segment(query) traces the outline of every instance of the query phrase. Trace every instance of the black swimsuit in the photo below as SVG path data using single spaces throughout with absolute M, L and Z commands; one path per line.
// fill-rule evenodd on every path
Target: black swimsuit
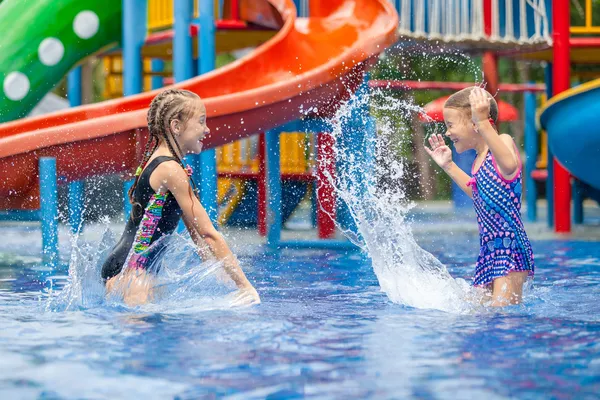
M 164 235 L 172 234 L 178 226 L 182 212 L 175 198 L 170 192 L 164 193 L 155 192 L 150 183 L 150 177 L 157 166 L 166 161 L 177 161 L 174 157 L 159 156 L 148 164 L 141 174 L 136 188 L 134 192 L 134 205 L 121 238 L 112 251 L 105 262 L 102 269 L 102 279 L 107 280 L 119 274 L 126 262 L 136 268 L 147 268 L 160 253 L 164 245 L 154 246 L 149 249 L 152 244 Z M 127 259 L 133 247 L 133 253 L 129 261 Z M 140 206 L 144 210 L 144 214 L 140 210 Z M 142 229 L 140 229 L 140 223 L 142 223 Z

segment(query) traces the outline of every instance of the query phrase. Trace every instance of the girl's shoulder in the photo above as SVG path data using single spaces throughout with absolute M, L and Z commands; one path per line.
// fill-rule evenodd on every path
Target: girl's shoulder
M 150 183 L 152 187 L 157 188 L 161 187 L 168 188 L 180 183 L 187 182 L 187 174 L 179 162 L 175 158 L 162 156 L 164 157 L 156 162 L 158 163 L 152 172 L 150 178 Z
M 508 134 L 504 133 L 498 135 L 501 140 L 502 140 L 504 144 L 508 146 L 511 151 L 515 151 L 516 145 L 512 136 Z

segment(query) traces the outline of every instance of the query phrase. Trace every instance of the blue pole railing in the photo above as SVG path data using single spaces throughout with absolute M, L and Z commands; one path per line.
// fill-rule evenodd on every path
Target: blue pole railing
M 267 245 L 277 248 L 281 240 L 282 220 L 282 193 L 280 163 L 280 132 L 277 128 L 265 133 L 266 159 L 267 187 Z
M 58 261 L 59 257 L 58 246 L 58 206 L 57 183 L 57 177 L 56 158 L 42 157 L 39 161 L 40 199 L 40 214 L 42 230 L 42 259 L 44 264 L 51 265 L 55 265 Z
M 75 234 L 81 231 L 83 219 L 82 215 L 84 210 L 84 181 L 74 181 L 69 184 L 69 222 L 72 234 Z
M 125 96 L 130 96 L 142 92 L 143 88 L 143 66 L 141 52 L 145 39 L 146 32 L 147 16 L 146 8 L 147 6 L 147 0 L 123 0 L 123 14 L 122 12 L 123 26 L 123 91 Z
M 164 80 L 163 76 L 159 75 L 153 75 L 151 79 L 151 87 L 153 90 L 162 88 L 164 85 Z M 151 66 L 152 72 L 156 73 L 164 71 L 164 66 L 165 64 L 163 60 L 159 59 L 153 59 L 151 62 Z
M 203 74 L 211 71 L 215 69 L 216 50 L 215 37 L 214 2 L 210 1 L 198 0 L 199 14 L 199 74 Z M 199 163 L 196 163 L 196 174 L 200 174 L 201 189 L 201 202 L 206 209 L 211 220 L 215 223 L 218 215 L 217 194 L 217 178 L 216 155 L 214 148 L 201 152 Z
M 547 224 L 550 228 L 554 226 L 554 197 L 553 174 L 553 161 L 554 157 L 548 139 L 547 144 L 547 173 L 546 188 L 547 210 Z M 552 97 L 553 91 L 552 69 L 553 67 L 551 63 L 548 63 L 545 69 L 545 75 L 546 93 L 548 101 Z
M 193 0 L 174 0 L 174 15 L 175 13 L 173 53 L 174 77 L 176 82 L 181 82 L 190 79 L 194 76 L 193 53 L 193 44 L 190 32 L 190 28 L 193 18 Z M 186 157 L 187 164 L 195 165 L 195 158 L 192 154 Z M 181 219 L 177 230 L 181 232 L 185 230 L 185 225 Z
M 539 148 L 538 139 L 538 133 L 536 127 L 536 95 L 532 92 L 525 92 L 524 96 L 525 108 L 525 125 L 524 129 L 526 162 L 525 161 L 526 186 L 527 219 L 532 222 L 537 220 L 537 192 L 536 181 L 532 178 L 532 173 L 536 168 L 537 157 Z
M 82 66 L 77 66 L 70 71 L 67 77 L 67 96 L 71 107 L 75 107 L 82 104 Z
M 123 89 L 124 96 L 129 96 L 143 92 L 143 65 L 141 51 L 145 40 L 147 20 L 147 0 L 123 0 L 123 10 L 122 14 L 123 24 Z M 126 181 L 123 186 L 124 202 L 124 214 L 126 220 L 131 212 L 131 206 L 128 196 L 128 190 L 133 185 L 133 180 Z
M 174 27 L 175 37 L 174 35 L 173 51 L 174 73 L 175 79 L 178 83 L 193 77 L 193 62 L 192 39 L 190 32 L 190 28 L 193 17 L 193 5 L 192 0 L 174 0 L 174 14 L 175 18 Z
M 82 216 L 84 205 L 84 181 L 77 181 L 69 184 L 69 223 L 71 228 L 71 232 L 75 234 L 75 233 L 79 232 L 82 226 Z M 82 66 L 77 66 L 67 75 L 67 95 L 71 107 L 81 106 L 82 102 Z
M 572 197 L 573 205 L 573 222 L 576 224 L 582 224 L 584 219 L 584 211 L 583 202 L 586 194 L 585 187 L 583 183 L 577 179 L 573 179 L 572 187 L 573 199 Z

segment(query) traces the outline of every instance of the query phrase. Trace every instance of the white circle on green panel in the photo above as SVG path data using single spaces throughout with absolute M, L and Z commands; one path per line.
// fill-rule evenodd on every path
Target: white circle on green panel
M 40 44 L 38 51 L 38 55 L 40 60 L 44 65 L 49 66 L 53 66 L 59 63 L 62 59 L 65 51 L 64 46 L 61 41 L 55 38 L 45 38 Z
M 98 32 L 99 26 L 99 18 L 96 13 L 88 10 L 79 12 L 74 20 L 73 25 L 74 31 L 79 38 L 84 39 L 88 39 L 94 36 Z
M 5 94 L 7 98 L 14 101 L 18 101 L 23 99 L 28 93 L 30 89 L 30 84 L 29 80 L 26 75 L 20 72 L 10 72 L 5 78 L 3 84 L 3 89 Z

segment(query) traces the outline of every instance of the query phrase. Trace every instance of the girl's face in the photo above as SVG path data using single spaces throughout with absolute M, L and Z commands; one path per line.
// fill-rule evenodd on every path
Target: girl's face
M 451 140 L 457 152 L 461 153 L 467 150 L 475 149 L 478 142 L 477 140 L 479 136 L 473 124 L 465 111 L 453 108 L 444 108 L 443 111 L 444 120 L 447 128 L 445 135 Z
M 195 107 L 196 111 L 194 113 L 180 131 L 176 133 L 177 140 L 184 154 L 199 154 L 202 149 L 202 141 L 206 135 L 210 134 L 210 131 L 206 124 L 207 120 L 206 113 L 206 109 L 202 101 L 198 99 L 196 102 Z

